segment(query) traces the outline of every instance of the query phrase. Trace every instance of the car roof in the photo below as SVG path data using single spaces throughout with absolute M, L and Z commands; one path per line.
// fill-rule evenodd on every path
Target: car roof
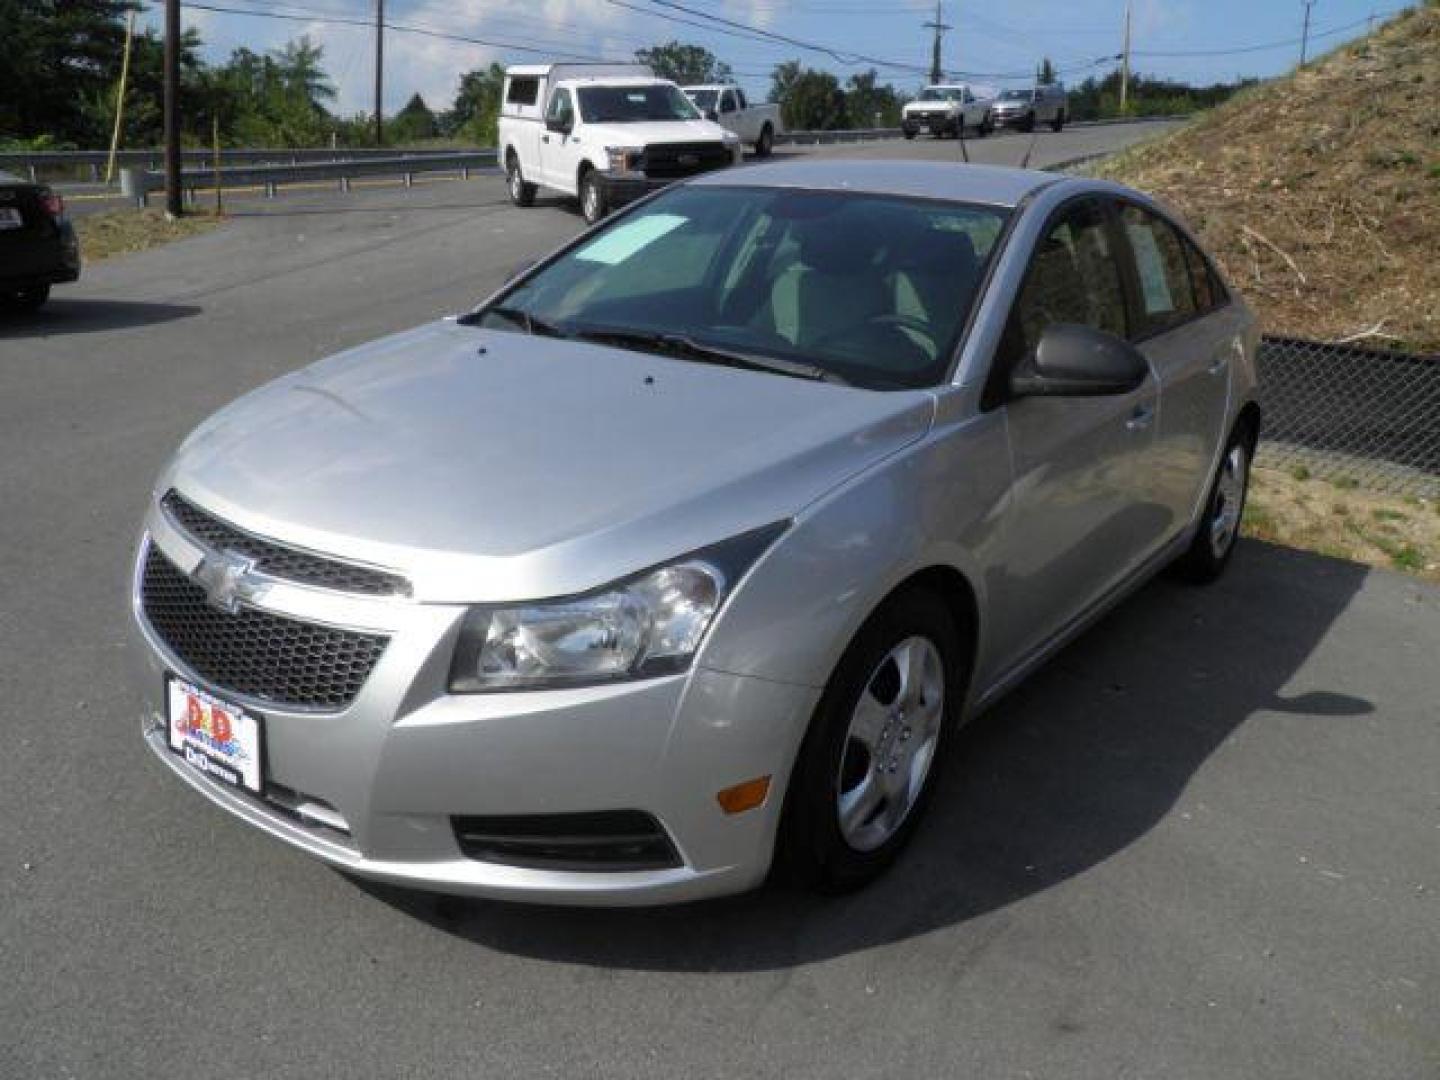
M 736 167 L 710 173 L 689 182 L 694 185 L 776 187 L 858 192 L 941 199 L 1014 208 L 1030 194 L 1061 180 L 1056 175 L 1039 171 L 959 163 L 886 160 L 854 160 L 814 159 L 800 161 Z

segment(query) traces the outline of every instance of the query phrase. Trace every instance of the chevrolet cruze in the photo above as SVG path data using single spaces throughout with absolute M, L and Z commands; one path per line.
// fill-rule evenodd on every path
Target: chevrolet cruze
M 429 890 L 558 903 L 652 904 L 743 890 L 775 873 L 825 889 L 855 888 L 891 864 L 918 824 L 955 731 L 1135 586 L 1165 566 L 1197 582 L 1217 577 L 1233 553 L 1260 419 L 1255 400 L 1255 319 L 1182 223 L 1146 196 L 1116 185 L 1031 172 L 931 163 L 823 161 L 729 170 L 661 192 L 518 275 L 474 311 L 347 351 L 253 391 L 202 424 L 183 444 L 154 487 L 133 572 L 144 738 L 177 778 L 241 820 L 355 875 Z

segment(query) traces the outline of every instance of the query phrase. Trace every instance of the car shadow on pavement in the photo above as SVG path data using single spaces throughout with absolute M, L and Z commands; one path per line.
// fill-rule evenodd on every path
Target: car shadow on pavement
M 773 970 L 818 961 L 921 935 L 1012 904 L 1091 869 L 1142 837 L 1170 812 L 1197 771 L 1236 728 L 1262 711 L 1306 714 L 1323 724 L 1371 713 L 1373 705 L 1330 687 L 1286 696 L 1286 685 L 1357 593 L 1368 571 L 1361 566 L 1251 541 L 1241 546 L 1223 582 L 1205 590 L 1162 579 L 1150 584 L 1077 640 L 958 738 L 928 818 L 899 862 L 879 881 L 853 896 L 823 897 L 774 888 L 736 897 L 657 909 L 568 909 L 442 898 L 371 884 L 360 886 L 397 909 L 464 940 L 524 957 L 629 969 L 708 972 Z
M 55 298 L 37 312 L 29 313 L 0 312 L 0 340 L 67 334 L 85 333 L 142 327 L 197 315 L 203 310 L 199 306 L 135 301 Z

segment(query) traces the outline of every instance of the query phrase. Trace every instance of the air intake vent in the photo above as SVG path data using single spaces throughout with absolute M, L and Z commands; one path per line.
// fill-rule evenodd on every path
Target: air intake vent
M 464 856 L 481 861 L 537 869 L 608 872 L 666 869 L 681 866 L 681 860 L 663 827 L 651 815 L 635 809 L 589 813 L 510 816 L 472 816 L 451 818 L 456 837 Z

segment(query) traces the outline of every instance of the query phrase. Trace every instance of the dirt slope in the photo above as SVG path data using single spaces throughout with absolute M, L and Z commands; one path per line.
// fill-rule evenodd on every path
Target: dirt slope
M 1426 352 L 1440 352 L 1440 0 L 1426 0 L 1422 7 L 1394 18 L 1367 40 L 1343 47 L 1296 74 L 1245 92 L 1173 135 L 1137 148 L 1104 164 L 1096 172 L 1161 196 L 1180 209 L 1219 258 L 1231 279 L 1260 311 L 1267 332 L 1323 340 L 1348 340 Z

